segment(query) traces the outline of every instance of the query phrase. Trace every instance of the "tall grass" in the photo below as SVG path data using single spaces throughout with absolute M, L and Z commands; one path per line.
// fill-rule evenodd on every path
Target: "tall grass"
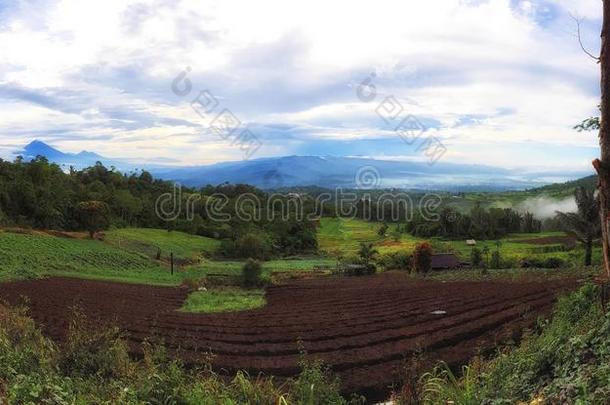
M 528 403 L 535 401 L 541 403 L 606 404 L 610 402 L 610 314 L 605 315 L 600 306 L 599 289 L 588 283 L 578 291 L 562 298 L 557 304 L 551 322 L 540 321 L 537 327 L 538 331 L 527 336 L 517 348 L 500 351 L 498 356 L 487 362 L 477 359 L 463 369 L 459 378 L 447 367 L 442 364 L 420 379 L 420 402 L 429 404 L 448 403 L 459 405 L 482 404 L 512 404 L 521 401 Z
M 0 404 L 194 404 L 214 405 L 221 404 L 304 404 L 309 405 L 361 403 L 360 399 L 347 401 L 339 393 L 339 382 L 326 371 L 320 363 L 301 362 L 302 372 L 296 377 L 280 384 L 270 377 L 258 376 L 253 377 L 244 372 L 239 372 L 228 382 L 212 371 L 211 362 L 197 369 L 186 369 L 181 362 L 168 356 L 163 346 L 147 343 L 143 344 L 143 358 L 139 360 L 130 358 L 123 336 L 116 328 L 95 326 L 76 310 L 71 321 L 65 345 L 59 346 L 43 336 L 24 309 L 11 309 L 0 305 Z

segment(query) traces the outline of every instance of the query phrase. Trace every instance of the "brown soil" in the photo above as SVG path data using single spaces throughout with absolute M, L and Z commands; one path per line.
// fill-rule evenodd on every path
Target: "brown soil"
M 385 273 L 377 276 L 350 278 L 318 278 L 288 282 L 268 289 L 266 307 L 250 311 L 215 314 L 193 314 L 176 312 L 189 292 L 183 288 L 168 288 L 60 278 L 0 284 L 0 298 L 14 305 L 21 303 L 26 296 L 32 317 L 42 325 L 44 333 L 61 342 L 64 338 L 72 308 L 77 305 L 95 322 L 114 322 L 126 332 L 134 352 L 138 354 L 141 340 L 150 337 L 161 337 L 169 351 L 185 360 L 187 364 L 197 364 L 207 359 L 209 350 L 215 355 L 213 363 L 217 370 L 230 374 L 242 368 L 255 375 L 259 372 L 283 378 L 298 373 L 299 341 L 310 356 L 320 358 L 338 374 L 345 392 L 360 392 L 372 398 L 384 399 L 392 385 L 399 382 L 405 366 L 414 353 L 423 353 L 421 365 L 428 366 L 441 359 L 452 365 L 463 364 L 482 350 L 494 348 L 499 341 L 518 336 L 521 330 L 535 321 L 538 316 L 549 311 L 558 293 L 574 288 L 575 281 L 558 281 L 508 283 L 490 282 L 444 282 L 413 280 L 399 274 Z M 438 310 L 447 311 L 444 315 L 431 314 Z

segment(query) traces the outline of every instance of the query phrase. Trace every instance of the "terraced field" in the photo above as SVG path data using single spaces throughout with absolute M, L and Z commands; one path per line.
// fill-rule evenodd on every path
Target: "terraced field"
M 161 337 L 170 351 L 192 364 L 202 362 L 209 350 L 215 354 L 213 365 L 229 373 L 241 369 L 284 377 L 298 372 L 299 341 L 310 356 L 320 358 L 339 375 L 346 392 L 358 391 L 372 398 L 384 398 L 391 384 L 398 381 L 402 367 L 413 353 L 425 352 L 425 362 L 444 360 L 451 364 L 463 364 L 480 349 L 496 347 L 497 341 L 513 335 L 550 309 L 558 293 L 573 288 L 576 283 L 569 281 L 495 283 L 457 282 L 449 283 L 410 279 L 401 274 L 385 273 L 377 276 L 354 278 L 321 278 L 297 281 L 268 288 L 266 295 L 267 306 L 250 311 L 212 314 L 193 314 L 178 311 L 188 293 L 187 289 L 144 286 L 61 278 L 7 283 L 0 290 L 0 298 L 17 305 L 24 295 L 28 297 L 33 318 L 44 325 L 44 331 L 60 341 L 66 332 L 71 307 L 77 304 L 93 319 L 102 322 L 116 321 L 128 334 L 133 350 L 137 352 L 141 341 L 150 336 Z

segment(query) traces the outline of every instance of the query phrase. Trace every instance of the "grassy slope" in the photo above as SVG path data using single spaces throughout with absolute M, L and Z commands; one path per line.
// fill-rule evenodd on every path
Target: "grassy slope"
M 178 285 L 186 278 L 198 278 L 210 274 L 240 275 L 243 261 L 204 261 L 177 271 L 174 276 L 170 275 L 168 267 L 153 260 L 142 251 L 133 248 L 138 239 L 143 234 L 142 246 L 153 240 L 163 240 L 165 248 L 173 246 L 177 257 L 190 257 L 203 245 L 210 249 L 217 241 L 177 232 L 173 232 L 168 237 L 166 231 L 150 229 L 125 229 L 120 231 L 112 231 L 109 243 L 92 240 L 63 238 L 42 234 L 22 234 L 6 232 L 0 232 L 0 281 L 48 275 L 65 276 L 159 285 Z M 307 271 L 319 266 L 331 266 L 335 264 L 334 260 L 322 258 L 305 258 L 293 260 L 276 260 L 265 262 L 263 266 L 263 277 L 268 278 L 272 272 Z M 125 239 L 119 244 L 117 235 L 124 235 Z M 124 243 L 128 235 L 132 243 Z
M 98 241 L 63 238 L 38 234 L 18 234 L 6 232 L 0 232 L 0 280 L 6 280 L 45 275 L 66 276 L 96 279 L 115 280 L 124 282 L 154 284 L 159 285 L 175 285 L 181 282 L 180 275 L 171 276 L 167 268 L 139 254 L 119 249 L 113 246 Z
M 145 254 L 150 257 L 155 257 L 159 247 L 163 258 L 169 258 L 170 252 L 173 252 L 175 257 L 182 259 L 191 260 L 196 259 L 203 254 L 211 254 L 218 248 L 220 242 L 214 239 L 200 236 L 192 235 L 177 231 L 167 232 L 166 230 L 143 228 L 123 228 L 113 230 L 106 232 L 105 241 L 123 249 Z

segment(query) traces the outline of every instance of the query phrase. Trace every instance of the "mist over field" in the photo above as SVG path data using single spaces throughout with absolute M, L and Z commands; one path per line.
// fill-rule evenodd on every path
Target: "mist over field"
M 567 197 L 560 200 L 544 196 L 539 196 L 530 198 L 516 205 L 515 209 L 521 212 L 527 211 L 533 213 L 537 218 L 544 219 L 554 217 L 557 211 L 566 212 L 575 212 L 577 208 L 575 200 L 573 196 Z
M 539 196 L 530 197 L 518 203 L 514 203 L 506 201 L 500 201 L 495 203 L 495 206 L 499 208 L 510 208 L 522 213 L 529 212 L 539 219 L 545 219 L 554 217 L 557 211 L 564 212 L 576 212 L 577 208 L 575 200 L 573 196 L 569 196 L 564 198 L 554 198 L 544 195 Z

